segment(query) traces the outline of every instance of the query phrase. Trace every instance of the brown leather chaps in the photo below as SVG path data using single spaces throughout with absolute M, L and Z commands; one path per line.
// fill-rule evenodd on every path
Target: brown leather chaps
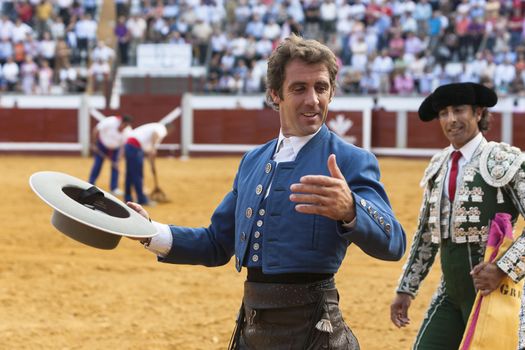
M 339 350 L 359 350 L 358 341 L 343 319 L 339 307 L 339 297 L 333 278 L 327 280 L 306 284 L 293 284 L 245 282 L 243 304 L 240 311 L 235 330 L 230 343 L 230 349 L 247 350 L 296 350 L 332 349 Z

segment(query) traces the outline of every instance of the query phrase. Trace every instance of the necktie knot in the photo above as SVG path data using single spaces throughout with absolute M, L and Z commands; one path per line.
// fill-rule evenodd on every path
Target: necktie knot
M 452 154 L 452 160 L 454 163 L 458 163 L 458 162 L 462 155 L 460 151 L 453 151 Z

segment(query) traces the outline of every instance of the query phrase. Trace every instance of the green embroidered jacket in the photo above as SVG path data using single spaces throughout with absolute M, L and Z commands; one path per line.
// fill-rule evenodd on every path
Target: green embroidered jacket
M 513 228 L 519 215 L 525 216 L 525 157 L 518 148 L 503 143 L 487 142 L 484 138 L 470 161 L 464 166 L 458 179 L 456 195 L 453 203 L 449 203 L 443 195 L 443 188 L 447 171 L 447 164 L 453 149 L 449 146 L 432 158 L 420 184 L 425 189 L 417 227 L 408 259 L 404 267 L 397 291 L 415 296 L 421 283 L 428 273 L 435 259 L 442 238 L 448 237 L 456 244 L 472 243 L 473 248 L 481 250 L 482 256 L 486 246 L 490 221 L 497 212 L 511 213 Z M 506 273 L 516 282 L 525 276 L 525 231 L 516 238 L 513 244 L 496 263 Z

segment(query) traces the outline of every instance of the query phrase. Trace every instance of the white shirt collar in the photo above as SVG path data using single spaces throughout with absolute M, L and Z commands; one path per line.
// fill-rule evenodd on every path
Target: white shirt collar
M 483 139 L 483 135 L 480 131 L 475 137 L 462 147 L 459 150 L 466 161 L 469 162 Z M 453 146 L 451 146 L 452 148 L 453 150 Z
M 287 138 L 283 135 L 282 130 L 283 129 L 280 130 L 277 145 L 276 152 L 276 154 L 279 149 L 279 146 L 281 143 L 285 138 L 289 140 L 293 150 L 294 154 L 294 159 L 291 160 L 295 160 L 295 158 L 298 154 L 301 149 L 321 130 L 321 126 L 315 133 L 309 135 L 303 136 L 291 136 Z

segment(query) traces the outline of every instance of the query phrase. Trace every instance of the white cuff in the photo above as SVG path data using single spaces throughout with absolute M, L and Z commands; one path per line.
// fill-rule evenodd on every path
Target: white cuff
M 346 222 L 342 221 L 342 227 L 347 230 L 350 230 L 354 228 L 356 224 L 356 222 L 357 216 L 355 216 L 353 220 L 349 222 Z
M 170 250 L 171 250 L 173 238 L 169 225 L 165 224 L 157 223 L 159 222 L 152 221 L 152 223 L 155 227 L 158 233 L 152 237 L 150 242 L 145 248 L 154 253 L 158 256 L 163 258 L 166 257 Z

